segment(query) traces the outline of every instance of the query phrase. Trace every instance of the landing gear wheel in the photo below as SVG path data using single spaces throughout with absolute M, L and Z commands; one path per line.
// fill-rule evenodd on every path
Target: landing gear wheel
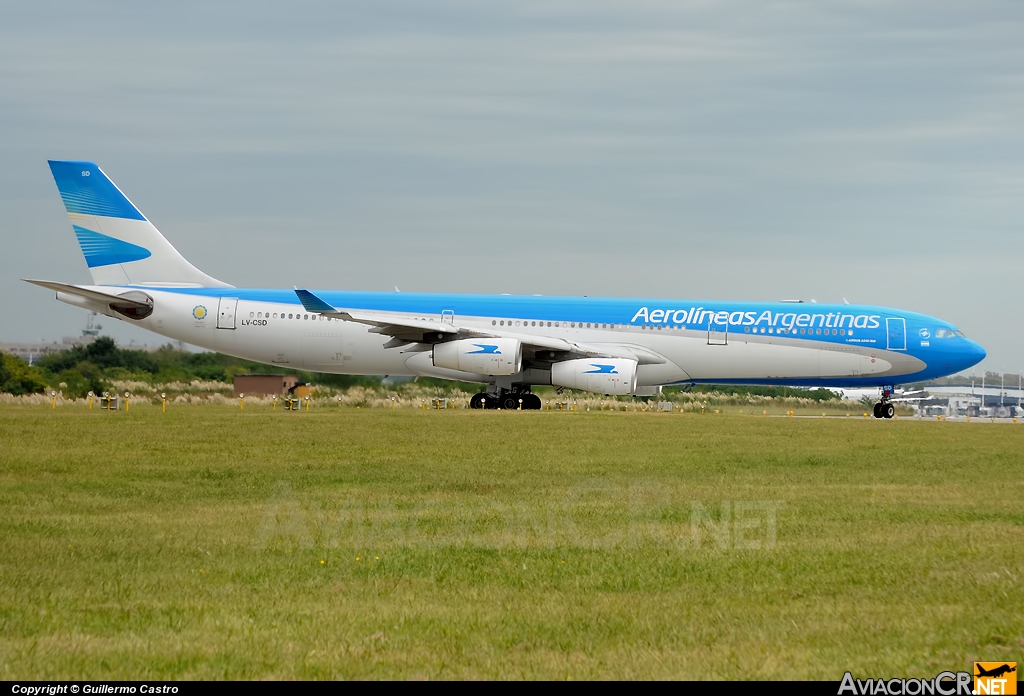
M 894 412 L 895 410 L 893 404 L 889 403 L 882 404 L 881 412 L 884 418 L 888 419 L 892 419 L 894 416 Z
M 470 404 L 470 409 L 482 409 L 486 407 L 485 405 L 486 395 L 485 393 L 477 393 L 471 397 Z
M 523 406 L 524 410 L 541 410 L 542 404 L 540 397 L 534 394 L 525 394 L 523 397 Z
M 501 399 L 502 408 L 508 410 L 516 410 L 519 406 L 519 400 L 518 395 L 508 395 Z
M 874 418 L 879 419 L 883 418 L 882 410 L 883 404 L 881 402 L 874 404 L 873 410 L 873 414 Z

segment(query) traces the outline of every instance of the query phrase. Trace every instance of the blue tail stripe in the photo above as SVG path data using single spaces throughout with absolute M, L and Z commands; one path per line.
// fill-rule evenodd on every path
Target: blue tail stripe
M 83 161 L 58 161 L 50 160 L 49 164 L 56 184 L 68 213 L 142 220 L 146 219 L 103 173 L 95 163 Z
M 150 257 L 152 253 L 147 249 L 73 224 L 75 233 L 89 268 L 137 261 Z

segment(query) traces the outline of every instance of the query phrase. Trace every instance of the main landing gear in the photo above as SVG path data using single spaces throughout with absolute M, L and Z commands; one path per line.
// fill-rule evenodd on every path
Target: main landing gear
M 532 393 L 514 390 L 499 390 L 496 394 L 487 392 L 475 394 L 470 401 L 470 408 L 477 409 L 493 409 L 518 410 L 521 405 L 522 410 L 540 410 L 542 406 L 541 399 Z
M 882 389 L 881 400 L 873 406 L 873 414 L 876 419 L 882 419 L 880 418 L 891 419 L 894 417 L 895 410 L 893 405 L 890 400 L 894 390 L 888 387 Z

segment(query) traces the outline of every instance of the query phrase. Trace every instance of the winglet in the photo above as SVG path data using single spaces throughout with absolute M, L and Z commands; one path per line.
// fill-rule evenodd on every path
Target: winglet
M 318 313 L 333 313 L 337 311 L 334 307 L 307 290 L 295 288 L 294 291 L 305 310 Z

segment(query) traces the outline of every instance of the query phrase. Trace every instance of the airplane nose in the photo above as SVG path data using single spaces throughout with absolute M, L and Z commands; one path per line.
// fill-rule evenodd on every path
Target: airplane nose
M 961 370 L 971 367 L 981 362 L 987 355 L 986 350 L 979 344 L 969 339 L 965 339 L 965 344 L 961 352 L 964 364 Z

